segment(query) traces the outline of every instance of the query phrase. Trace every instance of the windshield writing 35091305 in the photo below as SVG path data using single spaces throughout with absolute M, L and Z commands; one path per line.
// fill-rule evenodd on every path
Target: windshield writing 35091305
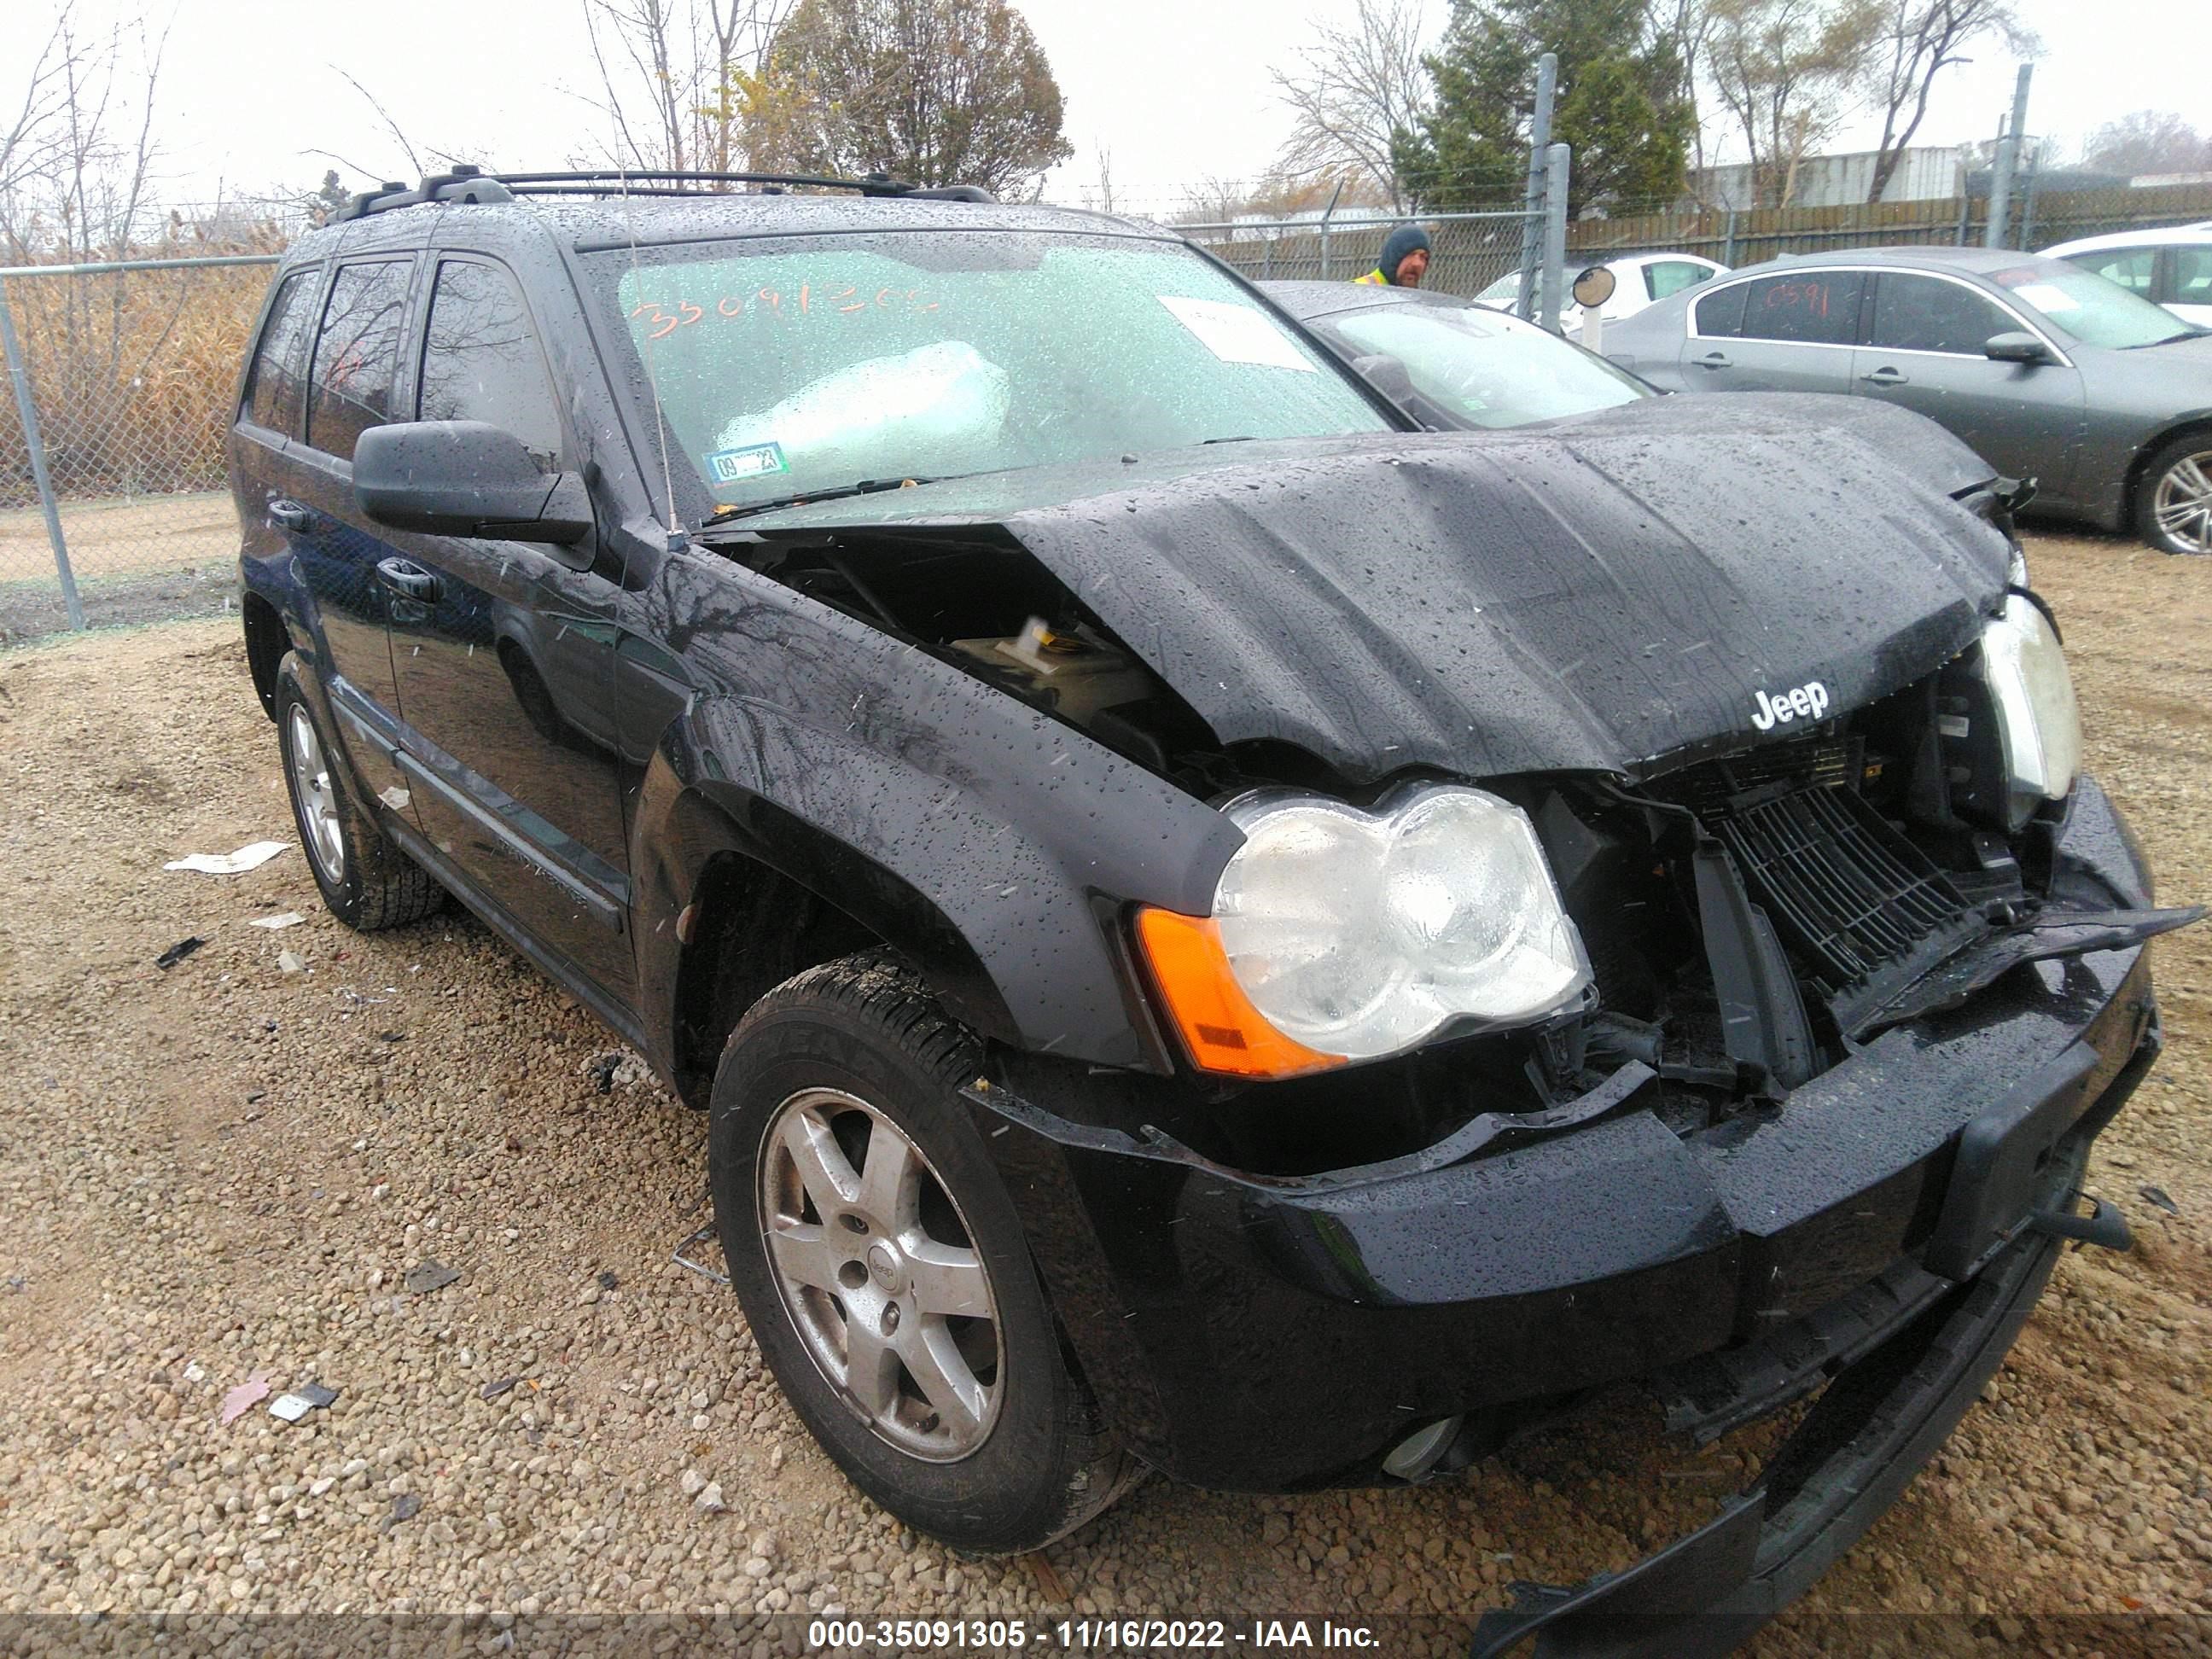
M 883 288 L 865 294 L 857 283 L 841 286 L 806 283 L 788 294 L 775 288 L 763 288 L 750 295 L 737 294 L 720 295 L 710 307 L 680 298 L 665 306 L 653 301 L 641 301 L 629 313 L 633 319 L 643 319 L 648 326 L 648 338 L 659 339 L 713 315 L 732 320 L 749 313 L 793 319 L 804 317 L 854 316 L 872 310 L 928 312 L 938 310 L 938 301 L 927 296 L 925 290 Z

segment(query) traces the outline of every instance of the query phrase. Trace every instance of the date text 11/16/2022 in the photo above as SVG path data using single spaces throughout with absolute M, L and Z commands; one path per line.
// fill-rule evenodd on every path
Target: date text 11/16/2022
M 1235 1624 L 1218 1619 L 1170 1620 L 1108 1617 L 1033 1622 L 1013 1620 L 813 1620 L 807 1627 L 807 1650 L 884 1648 L 900 1650 L 1019 1650 L 1031 1645 L 1067 1650 L 1375 1650 L 1381 1644 L 1377 1632 L 1364 1625 L 1303 1619 L 1257 1619 Z

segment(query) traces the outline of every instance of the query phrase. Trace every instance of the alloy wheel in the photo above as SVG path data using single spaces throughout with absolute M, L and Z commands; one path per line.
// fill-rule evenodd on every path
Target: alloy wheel
M 2181 457 L 2161 474 L 2155 487 L 2152 511 L 2158 529 L 2189 553 L 2212 553 L 2212 448 Z
M 295 701 L 289 710 L 289 730 L 291 765 L 300 816 L 308 851 L 323 877 L 333 887 L 342 884 L 346 870 L 343 832 L 329 764 L 307 710 Z
M 886 1115 L 854 1095 L 817 1087 L 788 1097 L 769 1118 L 758 1161 L 763 1245 L 785 1310 L 817 1367 L 842 1400 L 877 1436 L 903 1453 L 933 1463 L 957 1462 L 982 1446 L 997 1419 L 1004 1389 L 999 1314 L 991 1281 L 956 1201 L 927 1156 Z

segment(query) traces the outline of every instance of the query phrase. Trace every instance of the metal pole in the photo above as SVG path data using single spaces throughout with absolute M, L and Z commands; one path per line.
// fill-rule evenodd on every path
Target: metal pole
M 1320 232 L 1320 276 L 1322 281 L 1329 280 L 1331 255 L 1330 243 L 1332 219 L 1344 185 L 1340 180 L 1333 192 L 1322 216 Z
M 2033 246 L 2037 178 L 2039 168 L 2039 155 L 2032 150 L 2027 153 L 2025 168 L 2020 243 L 2021 249 L 2024 252 L 2031 250 Z
M 83 630 L 87 623 L 76 586 L 48 470 L 35 408 L 10 309 L 7 302 L 5 281 L 0 281 L 0 352 L 4 354 L 29 457 L 34 484 L 39 495 L 63 595 L 68 623 L 72 629 Z
M 1570 147 L 1565 143 L 1553 143 L 1546 150 L 1545 239 L 1541 288 L 1541 325 L 1555 334 L 1561 333 L 1561 308 L 1563 297 L 1568 192 L 1570 175 Z
M 1962 247 L 1968 246 L 1968 239 L 1972 198 L 1963 174 L 1960 181 L 1960 206 L 1954 241 L 1955 246 Z
M 1737 210 L 1731 207 L 1727 213 L 1723 264 L 1733 268 L 1735 263 L 1735 244 L 1737 217 Z
M 1538 264 L 1540 252 L 1540 222 L 1544 204 L 1546 155 L 1550 137 L 1558 73 L 1558 55 L 1546 52 L 1539 59 L 1534 103 L 1531 123 L 1528 168 L 1524 194 L 1524 216 L 1519 287 L 1514 313 L 1526 320 L 1534 314 Z
M 2008 129 L 2000 140 L 1994 164 L 1989 218 L 1984 234 L 1984 246 L 1992 250 L 2006 247 L 2010 191 L 2021 135 L 2024 131 L 2033 65 L 2024 63 L 2019 67 L 2014 100 Z

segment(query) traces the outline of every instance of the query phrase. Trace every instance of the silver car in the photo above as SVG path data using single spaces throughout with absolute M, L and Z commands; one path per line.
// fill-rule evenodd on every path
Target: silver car
M 2149 544 L 2172 553 L 2212 553 L 2212 336 L 2108 281 L 2063 261 L 1997 250 L 1904 247 L 1785 258 L 1750 268 L 1653 306 L 1607 331 L 1606 356 L 1664 390 L 1696 393 L 1732 391 L 1823 392 L 1880 399 L 1923 412 L 1968 442 L 1998 472 L 2037 482 L 2033 512 L 2118 531 L 2131 527 Z

